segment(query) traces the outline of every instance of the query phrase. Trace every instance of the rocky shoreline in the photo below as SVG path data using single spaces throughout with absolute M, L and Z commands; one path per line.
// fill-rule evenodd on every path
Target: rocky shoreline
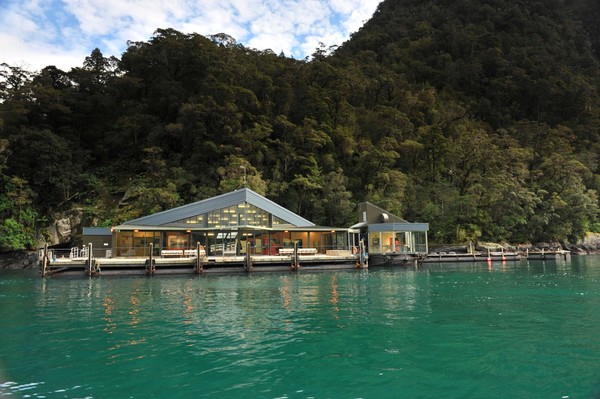
M 22 252 L 18 252 L 0 253 L 0 270 L 12 270 L 33 269 L 37 268 L 38 257 L 37 252 L 33 251 Z

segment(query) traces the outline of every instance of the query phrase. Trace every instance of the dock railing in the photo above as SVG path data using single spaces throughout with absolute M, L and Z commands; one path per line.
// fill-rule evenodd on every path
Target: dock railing
M 298 247 L 298 253 L 301 255 L 331 255 L 335 256 L 350 255 L 356 255 L 358 252 L 358 246 L 327 245 L 319 245 L 312 247 Z M 146 258 L 150 256 L 150 247 L 117 247 L 105 252 L 108 256 L 99 256 L 95 252 L 92 257 L 105 258 L 115 257 Z M 48 251 L 52 253 L 51 259 L 84 259 L 88 257 L 89 246 L 83 246 L 64 249 L 52 249 Z M 184 248 L 180 249 L 166 248 L 161 248 L 157 246 L 153 246 L 152 253 L 152 257 L 196 257 L 196 248 Z M 269 247 L 264 247 L 257 253 L 255 247 L 243 248 L 249 250 L 251 255 L 269 255 L 276 256 L 289 255 L 293 254 L 294 247 L 277 245 L 273 245 Z M 228 248 L 224 251 L 221 250 L 217 251 L 212 248 L 207 249 L 201 245 L 200 256 L 223 257 L 242 256 L 246 256 L 246 251 L 237 250 L 234 248 Z

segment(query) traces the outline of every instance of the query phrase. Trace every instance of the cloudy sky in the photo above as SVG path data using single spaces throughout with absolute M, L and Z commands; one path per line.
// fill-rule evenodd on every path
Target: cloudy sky
M 97 46 L 105 56 L 115 55 L 119 58 L 126 48 L 127 41 L 148 41 L 157 28 L 172 28 L 185 33 L 198 33 L 204 35 L 226 33 L 245 46 L 262 50 L 269 49 L 299 59 L 311 55 L 321 42 L 328 46 L 341 44 L 371 17 L 381 0 L 0 0 L 0 63 L 23 67 L 33 72 L 51 64 L 67 71 L 73 67 L 82 65 L 84 59 Z

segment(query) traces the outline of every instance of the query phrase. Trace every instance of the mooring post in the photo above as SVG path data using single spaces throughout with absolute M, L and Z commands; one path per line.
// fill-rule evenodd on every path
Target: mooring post
M 154 274 L 155 270 L 155 259 L 153 259 L 153 243 L 149 243 L 149 257 L 146 261 L 146 273 L 152 275 Z
M 196 247 L 196 252 L 197 254 L 195 271 L 198 275 L 204 271 L 203 266 L 203 259 L 201 253 L 201 245 L 199 241 L 198 240 Z
M 154 271 L 154 267 L 153 250 L 153 243 L 150 243 L 149 246 L 149 263 L 152 270 L 153 273 Z
M 360 240 L 359 245 L 359 254 L 360 252 L 359 259 L 360 267 L 363 268 L 367 266 L 365 250 L 364 238 L 363 240 Z
M 253 267 L 251 254 L 250 252 L 251 244 L 248 240 L 246 243 L 246 249 L 245 264 L 245 268 L 247 272 L 253 271 L 252 270 Z
M 296 271 L 298 271 L 300 266 L 299 263 L 298 246 L 298 242 L 296 241 L 294 241 L 294 248 L 292 262 L 292 269 Z
M 43 277 L 47 277 L 46 276 L 48 269 L 48 261 L 49 263 L 48 255 L 48 244 L 46 243 L 45 242 L 44 247 L 43 254 L 41 262 L 42 262 L 41 267 L 42 270 L 41 271 Z
M 364 241 L 360 240 L 358 246 L 358 254 L 357 252 L 358 257 L 356 261 L 356 264 L 357 268 L 362 268 L 363 266 L 363 242 Z
M 86 265 L 87 271 L 89 276 L 92 276 L 93 274 L 93 267 L 92 263 L 93 259 L 92 252 L 92 243 L 89 243 L 88 246 L 88 251 Z

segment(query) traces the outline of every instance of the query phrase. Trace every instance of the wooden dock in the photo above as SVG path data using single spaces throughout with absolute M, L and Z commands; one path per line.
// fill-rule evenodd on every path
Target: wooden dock
M 39 253 L 39 265 L 41 276 L 50 276 L 60 274 L 75 274 L 92 276 L 133 274 L 138 275 L 152 275 L 226 273 L 273 272 L 289 272 L 368 268 L 367 260 L 364 255 L 354 254 L 350 251 L 330 251 L 326 254 L 321 254 L 314 251 L 301 251 L 296 248 L 293 252 L 285 251 L 281 255 L 206 256 L 203 251 L 199 249 L 180 254 L 164 253 L 164 256 L 133 257 L 101 258 L 95 258 L 90 255 L 93 251 L 84 251 L 83 256 L 54 258 L 50 250 L 46 248 Z
M 571 252 L 564 250 L 545 250 L 543 249 L 538 251 L 532 251 L 526 250 L 525 256 L 527 260 L 560 260 L 569 261 L 571 258 Z
M 543 260 L 570 260 L 571 255 L 569 251 L 561 250 L 542 250 L 540 251 L 512 252 L 498 251 L 465 253 L 443 252 L 426 254 L 410 253 L 395 253 L 373 254 L 369 256 L 369 263 L 370 267 L 386 266 L 410 266 L 416 264 L 441 263 L 470 262 L 513 262 Z

